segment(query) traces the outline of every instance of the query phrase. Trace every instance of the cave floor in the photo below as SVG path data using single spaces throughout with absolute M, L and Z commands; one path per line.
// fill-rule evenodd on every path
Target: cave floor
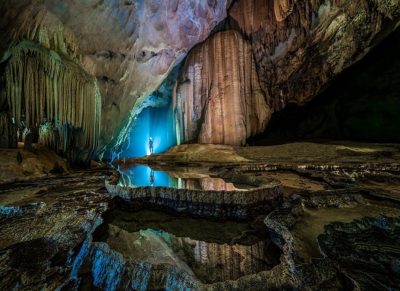
M 236 163 L 244 164 L 265 163 L 273 165 L 305 165 L 309 164 L 318 165 L 355 164 L 374 163 L 378 164 L 393 163 L 397 163 L 400 158 L 400 144 L 378 144 L 338 141 L 332 142 L 300 142 L 269 146 L 257 146 L 237 147 L 222 145 L 198 144 L 189 144 L 176 146 L 165 153 L 157 155 L 148 156 L 144 158 L 133 159 L 134 162 L 144 162 L 195 163 L 235 164 Z
M 248 181 L 274 181 L 280 185 L 280 192 L 272 209 L 264 210 L 247 219 L 201 217 L 163 207 L 149 205 L 138 200 L 128 202 L 107 192 L 104 181 L 113 173 L 106 169 L 79 171 L 68 170 L 61 174 L 50 174 L 51 163 L 30 177 L 13 157 L 19 150 L 12 150 L 1 156 L 8 164 L 15 163 L 12 184 L 8 175 L 0 185 L 0 289 L 99 289 L 107 290 L 122 289 L 259 290 L 271 289 L 328 290 L 358 289 L 365 290 L 398 288 L 400 250 L 398 245 L 400 218 L 400 146 L 352 143 L 297 143 L 279 146 L 235 148 L 227 146 L 187 145 L 179 146 L 162 155 L 115 162 L 125 169 L 140 162 L 148 164 L 156 171 L 161 170 L 173 177 L 185 180 L 204 179 L 203 183 L 187 183 L 190 191 L 204 191 L 204 196 L 246 189 L 252 191 L 252 186 L 244 187 Z M 40 161 L 41 150 L 31 156 Z M 152 187 L 145 187 L 143 191 L 153 191 Z M 249 194 L 245 191 L 240 194 L 244 197 Z M 342 254 L 350 252 L 347 259 Z

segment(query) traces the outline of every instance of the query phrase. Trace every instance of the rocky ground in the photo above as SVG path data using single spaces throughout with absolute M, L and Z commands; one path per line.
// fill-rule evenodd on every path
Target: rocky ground
M 0 290 L 37 290 L 42 289 L 53 290 L 67 284 L 79 262 L 79 250 L 91 234 L 102 221 L 101 215 L 107 210 L 110 199 L 103 187 L 105 172 L 79 172 L 73 174 L 6 185 L 0 188 L 0 279 Z
M 265 163 L 272 166 L 299 165 L 330 166 L 376 164 L 392 164 L 396 165 L 400 157 L 400 145 L 396 144 L 379 144 L 363 143 L 340 141 L 333 142 L 325 141 L 326 142 L 301 142 L 270 146 L 246 147 L 237 147 L 220 145 L 202 144 L 188 144 L 176 146 L 165 153 L 159 155 L 155 155 L 129 160 L 132 162 L 141 163 L 174 163 L 183 165 L 192 163 L 227 164 L 258 164 Z
M 48 177 L 53 173 L 67 172 L 71 169 L 66 161 L 52 151 L 47 149 L 47 148 L 37 144 L 34 145 L 32 151 L 25 150 L 23 144 L 24 143 L 19 143 L 17 149 L 6 149 L 0 148 L 0 184 L 10 183 L 35 179 L 40 179 Z
M 186 155 L 175 154 L 181 150 L 176 148 L 163 156 L 153 156 L 152 166 L 191 176 L 200 170 L 190 165 L 200 165 L 210 175 L 226 180 L 245 176 L 263 180 L 273 179 L 279 183 L 280 193 L 273 208 L 264 210 L 263 214 L 236 221 L 235 217 L 220 219 L 193 217 L 180 208 L 181 213 L 161 208 L 146 209 L 138 202 L 135 208 L 125 200 L 113 198 L 106 191 L 105 180 L 112 173 L 106 170 L 97 170 L 56 174 L 0 186 L 0 290 L 37 290 L 42 289 L 83 290 L 99 288 L 105 290 L 125 289 L 212 290 L 262 290 L 268 289 L 331 290 L 386 290 L 399 288 L 399 270 L 398 229 L 400 215 L 399 192 L 400 186 L 399 163 L 399 147 L 395 145 L 341 144 L 312 144 L 303 143 L 265 148 L 233 148 L 189 145 Z M 233 266 L 248 266 L 249 273 L 243 273 Z M 215 268 L 214 279 L 208 280 L 211 269 Z M 254 258 L 262 258 L 266 262 L 261 264 Z M 260 256 L 262 248 L 269 251 Z M 199 156 L 204 157 L 200 162 L 196 161 Z M 225 155 L 218 155 L 220 149 Z

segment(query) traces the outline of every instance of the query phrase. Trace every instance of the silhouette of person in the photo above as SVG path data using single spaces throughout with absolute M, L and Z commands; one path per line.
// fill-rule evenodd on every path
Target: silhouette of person
M 154 151 L 153 144 L 153 140 L 151 136 L 149 139 L 149 148 L 150 154 L 153 154 L 153 149 Z
M 150 185 L 153 186 L 154 186 L 155 181 L 154 170 L 151 170 L 150 175 Z

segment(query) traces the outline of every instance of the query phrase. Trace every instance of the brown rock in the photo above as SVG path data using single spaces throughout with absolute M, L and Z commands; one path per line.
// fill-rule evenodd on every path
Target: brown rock
M 245 41 L 237 32 L 230 31 L 216 34 L 191 52 L 181 74 L 181 79 L 176 88 L 175 106 L 178 124 L 178 142 L 190 142 L 243 145 L 247 138 L 264 130 L 272 112 L 281 110 L 289 103 L 304 104 L 316 96 L 334 77 L 359 60 L 384 36 L 393 30 L 397 22 L 396 17 L 400 15 L 400 3 L 390 3 L 378 0 L 370 2 L 364 0 L 346 1 L 333 1 L 311 0 L 304 1 L 288 0 L 240 0 L 235 2 L 229 10 L 230 26 L 242 32 L 249 41 Z
M 217 33 L 191 52 L 184 66 L 174 94 L 174 105 L 178 126 L 178 140 L 181 142 L 196 141 L 200 143 L 210 143 L 236 145 L 244 145 L 248 137 L 264 130 L 266 123 L 270 116 L 269 104 L 260 88 L 250 45 L 238 32 L 231 31 Z
M 393 30 L 393 25 L 397 22 L 396 17 L 400 15 L 400 3 L 377 0 L 373 1 L 358 0 L 346 1 L 333 1 L 311 0 L 302 1 L 290 0 L 239 0 L 232 5 L 229 14 L 233 21 L 245 35 L 251 39 L 251 43 L 261 87 L 269 99 L 274 110 L 280 110 L 290 103 L 304 104 L 317 95 L 326 84 L 345 69 L 359 60 L 376 44 L 378 38 Z M 389 23 L 389 29 L 385 27 L 384 23 Z

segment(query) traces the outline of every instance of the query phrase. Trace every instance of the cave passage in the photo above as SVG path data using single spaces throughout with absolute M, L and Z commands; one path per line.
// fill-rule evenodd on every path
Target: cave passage
M 120 158 L 129 158 L 142 157 L 151 154 L 149 146 L 149 139 L 152 138 L 153 142 L 153 154 L 161 153 L 167 150 L 171 147 L 177 145 L 172 112 L 170 104 L 169 105 L 160 108 L 148 107 L 143 110 L 135 119 L 132 127 L 129 131 L 127 138 L 123 144 L 121 153 L 120 154 Z

